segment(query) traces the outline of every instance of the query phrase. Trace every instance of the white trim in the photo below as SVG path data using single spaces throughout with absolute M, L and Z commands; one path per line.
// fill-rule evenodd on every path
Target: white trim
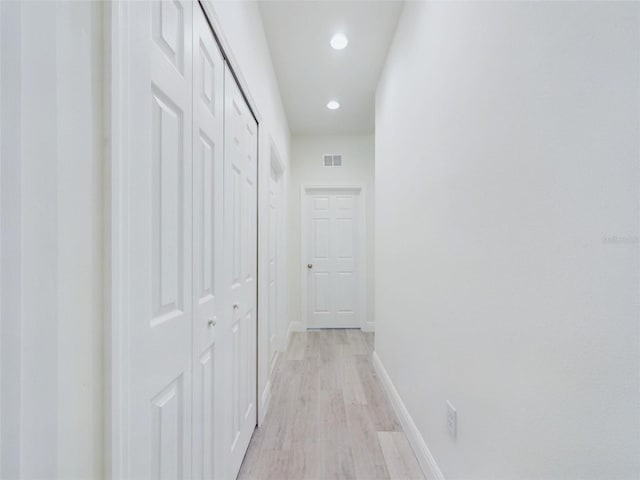
M 301 287 L 301 319 L 299 332 L 308 329 L 307 294 L 307 271 L 308 247 L 306 242 L 307 236 L 307 226 L 305 218 L 308 208 L 307 198 L 309 193 L 315 191 L 324 192 L 335 191 L 356 193 L 359 197 L 357 214 L 359 227 L 358 236 L 358 246 L 357 264 L 359 291 L 359 306 L 360 328 L 364 331 L 373 331 L 372 327 L 373 323 L 368 321 L 367 312 L 367 254 L 366 250 L 367 242 L 366 234 L 367 230 L 366 223 L 366 194 L 364 186 L 355 185 L 339 185 L 335 186 L 317 185 L 301 185 L 300 197 L 301 253 L 300 263 Z
M 289 329 L 287 335 L 287 347 L 288 345 L 288 341 L 292 333 L 297 332 L 304 332 L 306 329 L 301 321 L 291 321 L 289 325 Z
M 285 193 L 284 176 L 286 169 L 272 136 L 270 134 L 269 139 L 270 150 L 269 153 L 270 157 L 268 183 L 268 190 L 270 191 L 272 171 L 277 179 L 277 190 L 278 201 L 276 215 L 277 232 L 276 273 L 277 278 L 276 307 L 276 316 L 277 320 L 275 328 L 277 350 L 282 352 L 282 347 L 287 345 L 283 339 L 289 333 L 283 330 L 282 325 L 287 323 L 280 320 L 287 316 L 286 301 L 285 295 L 286 289 L 286 260 L 288 256 L 285 246 L 286 244 L 286 224 L 285 219 L 286 209 L 284 191 Z M 271 376 L 272 368 L 272 358 L 268 359 L 269 376 Z M 267 251 L 267 264 L 269 263 L 270 245 Z M 267 277 L 267 293 L 269 286 L 269 280 Z M 270 215 L 266 214 L 267 220 L 270 221 Z M 270 241 L 270 231 L 268 231 L 268 241 Z M 271 339 L 267 338 L 268 345 Z M 269 224 L 268 229 L 272 228 Z
M 2 422 L 0 437 L 4 440 L 0 454 L 0 478 L 21 478 L 23 471 L 21 456 L 24 441 L 21 425 L 24 412 L 21 399 L 21 380 L 24 368 L 21 343 L 23 324 L 22 304 L 23 296 L 21 259 L 23 252 L 21 226 L 22 211 L 21 186 L 23 158 L 22 151 L 22 90 L 20 62 L 23 57 L 21 38 L 24 2 L 0 2 L 2 17 L 0 24 L 0 60 L 3 82 L 0 92 L 4 100 L 0 110 L 2 147 L 2 156 L 0 162 L 3 203 L 0 212 L 0 227 L 2 267 L 0 271 L 0 280 L 3 296 L 0 318 L 2 333 L 0 348 L 0 378 L 3 394 L 0 415 Z
M 2 314 L 3 299 L 2 294 L 4 290 L 3 285 L 3 276 L 1 272 L 4 272 L 3 263 L 4 228 L 0 219 L 0 432 L 4 431 L 2 429 L 4 413 L 2 400 L 3 382 L 3 368 L 4 363 L 2 343 L 4 326 L 3 323 L 5 318 Z M 3 126 L 3 115 L 0 113 L 0 217 L 2 217 L 2 193 L 4 189 L 2 183 L 3 176 L 2 175 L 3 164 L 2 145 L 2 138 L 4 133 Z M 2 88 L 3 54 L 0 46 L 0 112 L 3 112 L 2 105 L 2 99 L 4 92 Z M 3 456 L 4 448 L 2 435 L 0 433 L 0 476 L 4 474 L 3 467 Z M 2 31 L 3 21 L 3 8 L 0 4 L 0 32 Z M 3 43 L 0 37 L 0 45 Z
M 362 328 L 362 331 L 365 332 L 375 332 L 375 322 L 369 321 L 367 320 L 364 324 Z
M 21 377 L 23 373 L 23 356 L 21 352 L 22 308 L 21 256 L 22 252 L 21 231 L 21 172 L 23 161 L 21 147 L 22 129 L 21 78 L 20 63 L 22 58 L 21 23 L 23 5 L 18 2 L 0 2 L 0 66 L 4 82 L 0 87 L 0 96 L 4 101 L 0 110 L 0 169 L 1 173 L 0 188 L 3 200 L 0 210 L 0 260 L 2 264 L 0 271 L 0 284 L 3 294 L 0 316 L 0 387 L 3 401 L 0 407 L 0 418 L 2 425 L 0 436 L 0 478 L 21 477 L 23 467 L 20 457 L 23 438 L 21 424 L 22 407 L 21 396 Z
M 129 320 L 128 316 L 129 292 L 129 217 L 129 175 L 128 171 L 129 157 L 128 79 L 130 62 L 128 33 L 130 29 L 130 2 L 112 2 L 111 7 L 111 27 L 110 32 L 111 56 L 109 60 L 110 74 L 110 109 L 111 183 L 108 189 L 110 196 L 110 243 L 111 249 L 108 253 L 111 269 L 110 287 L 111 329 L 110 369 L 111 391 L 110 427 L 111 433 L 110 451 L 111 477 L 124 479 L 129 477 L 129 420 L 128 416 L 129 384 Z
M 398 392 L 392 382 L 377 353 L 374 351 L 372 358 L 374 368 L 382 384 L 395 412 L 399 419 L 416 456 L 419 464 L 423 472 L 428 480 L 446 480 L 424 440 Z
M 282 340 L 281 349 L 282 352 L 286 352 L 288 349 L 293 331 L 292 330 L 292 322 L 290 322 L 288 326 L 286 334 Z
M 261 408 L 259 409 L 261 413 L 261 417 L 258 423 L 260 427 L 263 422 L 269 407 L 272 396 L 272 382 L 270 378 L 266 384 L 261 397 Z
M 260 407 L 258 411 L 258 426 L 262 426 L 268 410 L 272 396 L 271 391 L 274 368 L 277 362 L 283 342 L 282 338 L 286 332 L 282 332 L 278 322 L 275 326 L 276 332 L 271 332 L 267 327 L 270 321 L 269 275 L 268 271 L 270 246 L 267 244 L 266 255 L 267 274 L 266 279 L 266 302 L 268 308 L 264 309 L 263 318 L 267 320 L 258 323 L 259 332 L 258 337 L 258 372 L 266 371 L 266 381 L 262 391 Z M 284 312 L 283 304 L 284 282 L 284 260 L 286 256 L 286 252 L 283 247 L 284 218 L 283 199 L 283 175 L 286 168 L 282 161 L 272 136 L 269 135 L 269 165 L 267 181 L 267 193 L 270 189 L 272 170 L 275 174 L 277 179 L 278 199 L 278 207 L 276 213 L 276 220 L 278 232 L 276 260 L 277 278 L 276 307 L 276 319 L 280 319 Z M 271 359 L 271 344 L 269 335 L 276 334 L 276 352 Z M 270 242 L 270 224 L 266 226 L 267 242 Z M 271 218 L 267 209 L 266 222 L 270 222 Z M 268 335 L 264 336 L 264 330 L 267 330 Z M 260 364 L 266 361 L 266 365 Z M 268 194 L 267 199 L 271 200 Z M 260 244 L 258 250 L 260 254 Z M 261 353 L 266 351 L 266 355 Z
M 284 353 L 279 350 L 277 350 L 273 357 L 274 358 L 270 361 L 269 368 L 269 372 L 270 378 L 268 383 L 272 383 L 272 379 L 273 373 L 282 353 Z
M 103 159 L 102 171 L 103 243 L 102 249 L 103 261 L 102 283 L 103 287 L 102 303 L 103 311 L 103 322 L 102 326 L 103 346 L 102 358 L 103 364 L 103 416 L 102 420 L 103 444 L 103 451 L 102 474 L 103 478 L 112 478 L 112 471 L 113 467 L 112 458 L 114 431 L 112 427 L 113 416 L 113 372 L 112 367 L 113 349 L 112 288 L 112 207 L 112 164 L 113 160 L 112 151 L 112 95 L 113 69 L 112 20 L 114 8 L 111 4 L 105 2 L 102 6 L 103 20 L 103 43 L 102 47 L 103 63 L 103 96 L 102 101 L 104 138 L 102 155 Z
M 282 348 L 282 352 L 286 352 L 289 347 L 292 335 L 295 332 L 301 332 L 305 331 L 300 321 L 294 321 L 289 323 L 288 329 L 283 344 Z
M 286 167 L 282 161 L 281 156 L 278 150 L 272 135 L 269 136 L 270 150 L 270 165 L 277 175 L 278 179 L 282 178 L 283 175 L 286 169 Z
M 2 345 L 3 324 L 2 305 L 2 294 L 3 290 L 2 281 L 2 274 L 0 273 L 0 432 L 2 432 L 3 418 L 4 411 L 2 407 L 2 381 L 3 375 L 2 367 L 4 363 L 2 353 L 3 352 Z M 3 164 L 2 145 L 3 127 L 3 117 L 0 113 L 0 214 L 2 211 L 2 168 Z M 0 220 L 0 272 L 4 271 L 3 267 L 2 257 L 4 238 L 4 231 Z M 2 98 L 4 94 L 2 87 L 2 70 L 3 57 L 1 49 L 0 52 L 0 112 L 2 112 Z M 0 476 L 3 472 L 3 448 L 2 435 L 0 435 Z M 2 29 L 3 9 L 0 4 L 0 32 Z M 0 37 L 0 44 L 2 42 Z

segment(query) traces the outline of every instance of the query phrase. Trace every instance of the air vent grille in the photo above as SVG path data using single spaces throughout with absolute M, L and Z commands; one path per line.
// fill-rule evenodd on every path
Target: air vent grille
M 323 156 L 323 165 L 326 167 L 338 167 L 342 166 L 342 155 L 340 154 L 328 154 Z

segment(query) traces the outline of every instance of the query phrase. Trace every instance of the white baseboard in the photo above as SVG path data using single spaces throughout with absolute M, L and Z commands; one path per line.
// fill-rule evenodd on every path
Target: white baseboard
M 289 328 L 286 333 L 278 338 L 278 352 L 286 352 L 287 349 L 289 344 L 291 333 Z
M 274 355 L 272 360 L 269 365 L 269 378 L 272 380 L 275 369 L 276 366 L 279 361 L 280 355 L 284 352 L 280 351 L 276 351 Z
M 286 352 L 290 344 L 291 336 L 293 332 L 298 332 L 303 331 L 302 324 L 301 322 L 290 322 L 285 336 L 281 339 L 282 343 L 280 347 L 280 351 Z
M 372 358 L 374 367 L 379 377 L 396 414 L 402 425 L 409 442 L 413 449 L 420 466 L 428 480 L 445 480 L 444 476 L 437 465 L 433 456 L 427 446 L 424 440 L 391 380 L 375 350 Z
M 290 332 L 301 332 L 305 330 L 301 321 L 291 321 L 290 324 L 289 328 Z
M 364 332 L 375 332 L 375 324 L 376 323 L 367 321 L 361 330 Z
M 288 329 L 287 339 L 290 340 L 291 333 L 296 332 L 302 332 L 306 329 L 303 328 L 302 322 L 298 321 L 291 321 L 289 325 L 289 331 Z
M 261 407 L 259 410 L 258 426 L 261 426 L 265 418 L 269 408 L 272 395 L 271 385 L 272 385 L 271 379 L 269 379 L 266 384 L 261 397 Z
M 286 337 L 284 342 L 284 346 L 283 350 L 285 353 L 288 349 L 290 344 L 292 333 L 292 323 L 290 322 L 287 330 Z

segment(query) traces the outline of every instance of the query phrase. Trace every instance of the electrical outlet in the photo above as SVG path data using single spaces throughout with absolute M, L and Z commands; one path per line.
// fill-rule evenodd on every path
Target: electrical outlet
M 455 440 L 457 433 L 457 411 L 453 405 L 447 400 L 447 426 L 450 434 Z

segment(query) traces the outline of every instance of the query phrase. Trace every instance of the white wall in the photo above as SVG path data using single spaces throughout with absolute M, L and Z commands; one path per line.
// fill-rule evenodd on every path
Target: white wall
M 269 51 L 257 2 L 253 1 L 240 2 L 218 1 L 208 0 L 208 6 L 212 7 L 214 25 L 235 70 L 259 120 L 259 161 L 258 186 L 259 243 L 258 274 L 259 288 L 258 311 L 258 368 L 259 422 L 263 419 L 269 399 L 270 391 L 268 344 L 266 326 L 268 315 L 268 251 L 269 215 L 268 204 L 271 146 L 275 146 L 285 169 L 283 176 L 283 200 L 286 204 L 288 196 L 287 188 L 289 175 L 290 133 Z M 276 343 L 283 345 L 282 338 L 286 335 L 289 319 L 283 318 L 279 324 L 277 335 L 281 340 Z M 281 247 L 286 253 L 286 243 Z M 284 253 L 280 258 L 287 259 Z
M 374 207 L 374 135 L 361 135 L 359 136 L 293 136 L 292 143 L 291 181 L 289 209 L 289 256 L 291 260 L 289 273 L 290 285 L 290 314 L 295 330 L 302 328 L 303 314 L 301 307 L 301 191 L 302 185 L 337 186 L 344 185 L 364 187 L 366 199 L 367 261 L 367 321 L 370 329 L 374 329 L 374 299 L 373 292 L 374 266 L 373 261 L 374 247 L 373 243 Z M 323 154 L 343 154 L 343 167 L 323 167 Z
M 99 2 L 58 2 L 57 30 L 58 134 L 58 300 L 58 389 L 60 402 L 58 406 L 58 478 L 99 478 L 103 469 L 104 383 L 103 359 L 104 333 L 103 312 L 104 292 L 103 141 L 103 82 L 103 5 Z
M 2 39 L 0 52 L 2 105 L 0 162 L 2 174 L 2 318 L 0 419 L 2 426 L 0 457 L 0 478 L 100 478 L 102 473 L 103 398 L 102 325 L 102 91 L 102 4 L 91 2 L 1 2 L 0 9 Z
M 376 95 L 376 351 L 446 479 L 636 479 L 640 476 L 639 313 L 639 235 L 640 11 L 639 3 L 538 2 L 411 2 L 406 4 Z M 458 438 L 454 441 L 448 435 L 445 418 L 447 398 L 458 410 Z

